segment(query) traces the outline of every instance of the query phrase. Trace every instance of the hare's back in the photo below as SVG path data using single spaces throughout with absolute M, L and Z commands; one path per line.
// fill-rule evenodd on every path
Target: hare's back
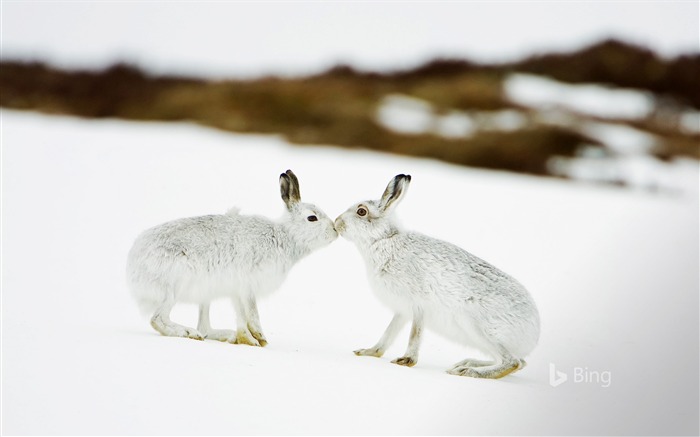
M 438 286 L 438 288 L 461 294 L 460 290 L 470 295 L 477 292 L 482 295 L 489 295 L 503 289 L 524 291 L 523 287 L 512 277 L 498 268 L 454 244 L 418 233 L 406 233 L 403 242 L 403 256 L 399 258 L 406 264 L 403 268 L 408 272 L 419 272 L 424 276 L 423 280 Z
M 185 256 L 190 259 L 205 259 L 217 257 L 233 258 L 239 256 L 250 255 L 251 251 L 261 251 L 274 240 L 275 229 L 274 223 L 262 217 L 235 215 L 208 215 L 181 219 L 165 223 L 145 231 L 136 242 L 134 249 L 140 248 L 142 252 L 160 256 Z
M 283 277 L 286 265 L 281 260 L 274 223 L 263 218 L 252 216 L 224 215 L 213 215 L 182 219 L 162 224 L 146 231 L 137 239 L 128 257 L 127 277 L 133 292 L 140 300 L 159 301 L 164 293 L 174 293 L 176 300 L 186 302 L 201 302 L 225 296 L 244 287 L 255 288 L 257 293 L 267 293 L 276 288 Z

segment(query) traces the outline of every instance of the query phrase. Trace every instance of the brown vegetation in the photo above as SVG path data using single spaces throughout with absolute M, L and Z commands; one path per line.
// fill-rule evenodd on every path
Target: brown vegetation
M 430 157 L 457 164 L 547 175 L 547 161 L 553 156 L 574 156 L 581 145 L 596 143 L 574 130 L 531 122 L 520 130 L 506 132 L 487 130 L 466 138 L 447 138 L 429 132 L 413 135 L 394 132 L 378 124 L 375 114 L 384 96 L 395 94 L 412 96 L 429 102 L 437 113 L 451 110 L 470 111 L 492 111 L 516 107 L 502 94 L 503 75 L 515 71 L 536 73 L 571 82 L 598 82 L 647 90 L 683 105 L 700 107 L 700 56 L 696 55 L 665 61 L 646 50 L 609 41 L 573 54 L 540 56 L 509 65 L 485 66 L 457 60 L 438 60 L 412 70 L 389 73 L 358 72 L 349 67 L 338 67 L 317 76 L 293 79 L 268 78 L 246 81 L 207 81 L 193 78 L 153 77 L 132 66 L 117 65 L 104 71 L 62 71 L 37 63 L 3 62 L 0 69 L 0 105 L 4 107 L 86 117 L 114 117 L 134 120 L 189 121 L 233 132 L 282 134 L 291 142 L 299 144 L 321 144 L 370 149 L 415 156 Z M 640 120 L 636 124 L 669 138 L 658 154 L 665 157 L 681 154 L 698 157 L 697 136 L 660 126 L 656 122 Z

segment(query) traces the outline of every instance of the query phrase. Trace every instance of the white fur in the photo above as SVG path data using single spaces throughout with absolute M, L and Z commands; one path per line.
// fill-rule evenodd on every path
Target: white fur
M 206 337 L 255 345 L 264 345 L 266 341 L 259 325 L 256 298 L 273 292 L 281 285 L 291 267 L 305 255 L 332 242 L 337 236 L 333 223 L 322 211 L 312 204 L 301 203 L 296 177 L 289 171 L 280 178 L 283 199 L 288 207 L 282 220 L 277 222 L 258 216 L 241 215 L 235 207 L 223 215 L 213 215 L 180 219 L 160 225 L 145 231 L 137 238 L 128 256 L 127 267 L 127 280 L 132 293 L 143 310 L 154 312 L 151 322 L 154 328 L 163 334 L 201 339 Z M 211 330 L 208 316 L 209 302 L 220 297 L 231 297 L 236 311 L 238 332 Z M 200 303 L 200 319 L 197 330 L 172 323 L 168 317 L 171 307 L 179 302 Z M 309 216 L 316 216 L 318 220 L 308 221 Z
M 519 369 L 525 364 L 523 358 L 533 350 L 539 338 L 539 316 L 535 304 L 527 290 L 517 281 L 495 267 L 453 244 L 413 232 L 406 232 L 399 228 L 392 217 L 393 210 L 406 193 L 411 176 L 398 175 L 390 182 L 381 200 L 362 202 L 354 205 L 336 219 L 336 228 L 343 237 L 355 243 L 366 264 L 371 286 L 378 298 L 397 314 L 380 340 L 374 347 L 355 351 L 359 355 L 381 356 L 407 320 L 414 321 L 407 353 L 393 362 L 410 366 L 416 364 L 422 331 L 424 325 L 457 342 L 477 349 L 494 358 L 493 363 L 467 359 L 454 366 L 449 372 L 454 374 L 490 378 L 497 378 Z M 363 217 L 357 213 L 361 207 L 367 212 Z

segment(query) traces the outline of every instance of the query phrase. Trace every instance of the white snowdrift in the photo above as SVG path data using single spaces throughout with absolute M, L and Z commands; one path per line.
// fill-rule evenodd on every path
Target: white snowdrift
M 440 115 L 429 102 L 418 98 L 399 94 L 391 94 L 382 99 L 377 109 L 376 120 L 382 126 L 393 131 L 406 134 L 417 134 L 430 133 L 450 138 L 464 138 L 469 137 L 479 130 L 486 131 L 510 131 L 525 128 L 529 121 L 527 115 L 522 111 L 508 109 L 493 111 L 468 111 L 452 110 Z
M 654 100 L 650 94 L 635 90 L 617 89 L 589 84 L 567 84 L 538 76 L 526 74 L 512 74 L 505 80 L 504 89 L 506 95 L 511 101 L 525 106 L 543 109 L 555 109 L 560 108 L 594 116 L 610 118 L 627 118 L 632 119 L 643 118 L 651 114 L 654 108 Z
M 291 147 L 275 137 L 230 135 L 187 124 L 140 124 L 109 120 L 93 121 L 2 111 L 2 434 L 698 434 L 698 198 L 669 197 L 456 167 L 431 161 L 320 147 Z M 414 176 L 410 193 L 399 209 L 405 226 L 450 240 L 512 273 L 533 292 L 543 319 L 543 337 L 524 370 L 497 382 L 445 375 L 444 369 L 474 353 L 428 333 L 418 365 L 410 369 L 388 363 L 406 347 L 407 331 L 382 359 L 354 357 L 352 349 L 373 345 L 391 316 L 370 293 L 359 254 L 342 239 L 299 263 L 279 292 L 260 303 L 261 319 L 270 343 L 266 349 L 162 337 L 154 332 L 129 297 L 124 282 L 125 256 L 134 238 L 143 229 L 173 218 L 221 212 L 236 204 L 246 213 L 278 215 L 283 207 L 278 195 L 277 176 L 289 167 L 299 174 L 303 196 L 335 216 L 356 200 L 378 197 L 390 177 L 401 172 Z M 213 307 L 214 327 L 233 327 L 233 312 L 224 301 Z M 173 316 L 183 323 L 195 324 L 195 308 L 179 307 Z M 550 362 L 569 379 L 555 388 L 549 384 Z M 609 388 L 599 377 L 610 374 Z

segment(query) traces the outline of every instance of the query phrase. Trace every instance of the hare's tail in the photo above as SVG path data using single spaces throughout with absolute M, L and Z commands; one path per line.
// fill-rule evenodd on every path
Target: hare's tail
M 169 289 L 168 272 L 159 272 L 162 268 L 159 264 L 155 263 L 147 256 L 147 252 L 148 243 L 142 238 L 138 238 L 128 255 L 126 266 L 126 283 L 131 295 L 136 302 L 142 314 L 150 316 L 154 313 L 157 308 L 162 305 Z M 160 260 L 160 264 L 167 264 L 167 260 Z
M 166 288 L 160 285 L 157 280 L 154 280 L 143 273 L 131 259 L 129 259 L 126 275 L 126 281 L 130 294 L 137 304 L 141 313 L 144 315 L 152 316 L 154 312 L 163 302 L 166 295 Z
M 151 287 L 145 286 L 142 284 L 138 284 L 130 283 L 129 286 L 131 294 L 136 302 L 140 312 L 144 315 L 151 316 L 162 303 L 164 298 L 164 293 Z

